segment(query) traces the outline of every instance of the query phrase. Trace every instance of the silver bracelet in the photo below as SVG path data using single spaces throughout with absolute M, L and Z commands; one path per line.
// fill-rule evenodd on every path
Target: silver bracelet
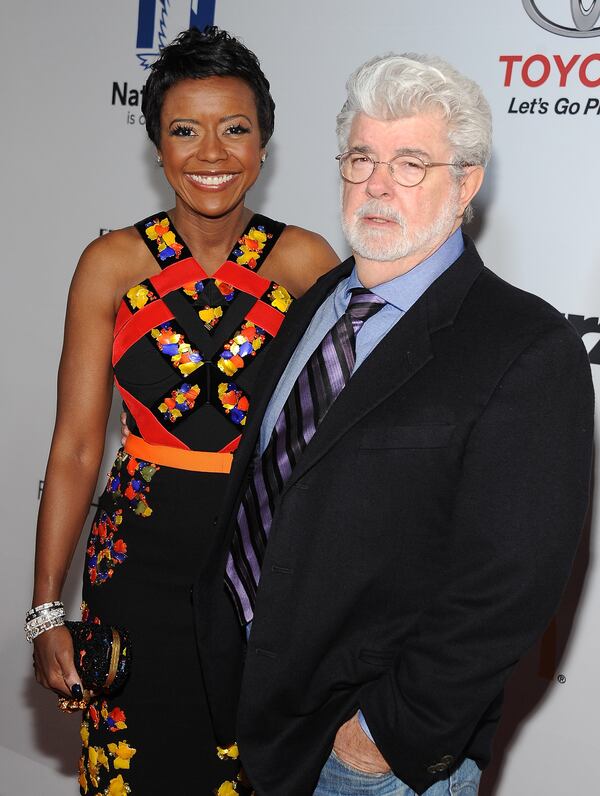
M 64 605 L 63 602 L 59 600 L 56 600 L 51 602 L 47 602 L 33 607 L 27 611 L 26 616 L 26 621 L 34 617 L 49 609 L 62 608 L 64 609 Z
M 28 642 L 32 643 L 34 639 L 43 633 L 51 629 L 64 625 L 64 615 L 47 619 L 43 624 L 31 629 L 25 626 L 25 637 Z
M 64 625 L 65 613 L 64 607 L 61 601 L 56 601 L 31 608 L 26 615 L 26 620 L 24 628 L 27 641 L 31 642 L 42 633 L 55 627 Z

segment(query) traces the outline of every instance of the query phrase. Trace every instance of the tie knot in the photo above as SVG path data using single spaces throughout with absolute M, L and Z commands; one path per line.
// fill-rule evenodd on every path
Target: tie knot
M 356 332 L 360 326 L 379 311 L 386 304 L 385 300 L 365 288 L 353 288 L 351 291 L 351 297 L 346 312 L 349 315 Z

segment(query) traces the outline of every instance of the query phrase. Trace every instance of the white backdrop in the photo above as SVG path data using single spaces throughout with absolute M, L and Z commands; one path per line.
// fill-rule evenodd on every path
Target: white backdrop
M 124 226 L 172 203 L 140 121 L 139 92 L 145 80 L 144 65 L 161 44 L 189 25 L 190 13 L 212 14 L 211 3 L 200 0 L 102 0 L 2 0 L 0 34 L 2 123 L 3 361 L 2 553 L 0 560 L 0 796 L 66 796 L 77 793 L 74 774 L 79 754 L 77 720 L 58 713 L 54 697 L 38 688 L 32 679 L 31 652 L 22 635 L 23 616 L 30 603 L 35 519 L 55 409 L 55 383 L 68 281 L 82 248 L 102 230 Z M 372 0 L 367 4 L 353 0 L 216 0 L 215 22 L 243 39 L 259 55 L 277 104 L 276 130 L 265 169 L 249 203 L 256 211 L 322 232 L 343 257 L 347 253 L 339 228 L 334 118 L 343 101 L 346 76 L 367 57 L 391 51 L 431 52 L 445 57 L 481 84 L 495 113 L 494 157 L 471 229 L 486 263 L 504 278 L 549 300 L 576 323 L 591 353 L 597 389 L 600 375 L 600 295 L 596 200 L 600 171 L 595 145 L 600 124 L 600 31 L 578 36 L 569 0 L 537 0 L 526 4 L 566 30 L 555 32 L 535 23 L 520 0 Z M 593 706 L 598 703 L 600 580 L 594 549 L 600 522 L 592 511 L 563 604 L 543 643 L 521 665 L 508 690 L 506 712 L 496 744 L 495 762 L 485 775 L 482 794 L 504 796 L 537 792 L 555 796 L 591 791 L 596 780 L 599 739 Z M 77 614 L 82 553 L 81 545 L 65 591 L 71 615 Z M 115 414 L 103 472 L 117 445 Z M 138 39 L 138 25 L 148 40 Z

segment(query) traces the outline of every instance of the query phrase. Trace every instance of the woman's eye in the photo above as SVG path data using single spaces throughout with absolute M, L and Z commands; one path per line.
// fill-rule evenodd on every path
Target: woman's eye
M 193 128 L 188 125 L 181 125 L 177 125 L 169 131 L 169 136 L 189 137 L 195 134 Z
M 236 124 L 228 127 L 225 132 L 230 135 L 234 135 L 234 136 L 246 134 L 250 132 L 249 128 L 244 126 L 241 124 Z

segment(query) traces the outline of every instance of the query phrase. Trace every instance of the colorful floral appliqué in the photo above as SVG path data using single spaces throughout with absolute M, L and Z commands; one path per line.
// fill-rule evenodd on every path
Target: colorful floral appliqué
M 238 759 L 239 755 L 239 749 L 237 743 L 234 743 L 227 747 L 221 747 L 217 746 L 217 755 L 220 760 L 231 759 Z
M 177 242 L 175 235 L 170 229 L 170 223 L 167 217 L 160 219 L 155 219 L 146 225 L 145 233 L 150 240 L 157 241 L 158 255 L 162 262 L 172 257 L 178 259 L 183 249 L 183 245 Z
M 266 243 L 268 239 L 272 238 L 272 234 L 266 232 L 264 226 L 260 225 L 250 229 L 248 233 L 242 236 L 238 241 L 239 245 L 232 251 L 237 263 L 241 265 L 247 265 L 250 269 L 255 269 Z
M 88 746 L 88 753 L 87 771 L 91 784 L 96 788 L 100 788 L 100 768 L 102 767 L 109 771 L 109 761 L 105 751 L 102 747 Z
M 234 375 L 237 371 L 245 366 L 245 359 L 250 356 L 253 357 L 266 341 L 266 331 L 249 321 L 246 321 L 235 336 L 225 345 L 217 364 L 220 370 L 228 376 Z
M 235 296 L 235 288 L 231 284 L 215 278 L 214 283 L 215 285 L 222 295 L 227 302 L 231 302 Z
M 182 287 L 184 294 L 190 298 L 194 304 L 199 303 L 199 307 L 195 306 L 199 316 L 209 332 L 213 329 L 223 317 L 224 309 L 235 297 L 235 290 L 232 285 L 221 280 L 215 279 L 206 285 L 203 281 L 191 282 Z
M 283 286 L 273 283 L 272 289 L 267 296 L 272 306 L 284 314 L 286 313 L 293 300 L 288 291 Z
M 108 494 L 113 496 L 114 500 L 123 497 L 128 501 L 130 507 L 138 516 L 147 517 L 152 514 L 152 508 L 148 505 L 147 496 L 150 490 L 150 482 L 160 468 L 155 464 L 141 460 L 122 452 L 117 455 L 114 466 L 109 475 L 106 490 Z
M 123 730 L 127 728 L 126 715 L 124 711 L 119 707 L 115 707 L 109 711 L 107 701 L 103 700 L 99 706 L 97 701 L 91 702 L 88 708 L 88 718 L 92 723 L 95 730 L 99 729 L 101 724 L 104 729 L 114 733 Z M 81 731 L 83 740 L 84 727 L 89 738 L 89 726 L 87 722 L 83 722 Z M 86 745 L 84 740 L 84 746 Z
M 131 793 L 131 789 L 128 783 L 124 781 L 122 775 L 120 774 L 115 778 L 111 779 L 108 788 L 103 792 L 103 796 L 127 796 Z
M 180 371 L 183 376 L 188 376 L 203 364 L 203 358 L 199 351 L 193 349 L 189 343 L 187 343 L 183 334 L 179 332 L 174 331 L 173 326 L 167 323 L 151 330 L 151 335 L 159 349 L 164 355 L 169 357 L 172 365 Z
M 222 383 L 218 385 L 218 395 L 226 415 L 231 421 L 237 425 L 244 426 L 246 422 L 247 414 L 249 407 L 249 403 L 248 399 L 240 389 L 234 383 Z
M 209 331 L 216 326 L 223 315 L 223 309 L 221 306 L 211 307 L 208 306 L 198 312 L 199 317 L 203 322 L 205 326 Z
M 149 282 L 144 282 L 130 288 L 127 292 L 126 296 L 129 302 L 131 308 L 134 312 L 141 309 L 158 297 L 156 295 L 152 290 Z
M 199 294 L 203 292 L 204 288 L 204 283 L 201 281 L 197 281 L 195 282 L 191 282 L 183 285 L 182 289 L 186 295 L 193 299 L 194 301 L 198 300 Z
M 167 419 L 173 424 L 187 412 L 194 408 L 195 402 L 200 392 L 200 388 L 197 384 L 190 386 L 188 383 L 184 383 L 171 392 L 169 396 L 164 398 L 158 406 L 158 411 Z
M 114 743 L 108 744 L 108 749 L 110 753 L 114 758 L 114 769 L 130 769 L 130 760 L 135 755 L 137 750 L 134 748 L 129 746 L 126 741 L 119 741 L 118 744 Z
M 87 564 L 90 581 L 92 585 L 99 585 L 104 583 L 112 577 L 116 566 L 124 562 L 127 557 L 127 544 L 121 539 L 115 538 L 122 520 L 122 508 L 110 515 L 105 511 L 101 511 L 97 521 L 93 523 L 87 552 L 88 558 Z

